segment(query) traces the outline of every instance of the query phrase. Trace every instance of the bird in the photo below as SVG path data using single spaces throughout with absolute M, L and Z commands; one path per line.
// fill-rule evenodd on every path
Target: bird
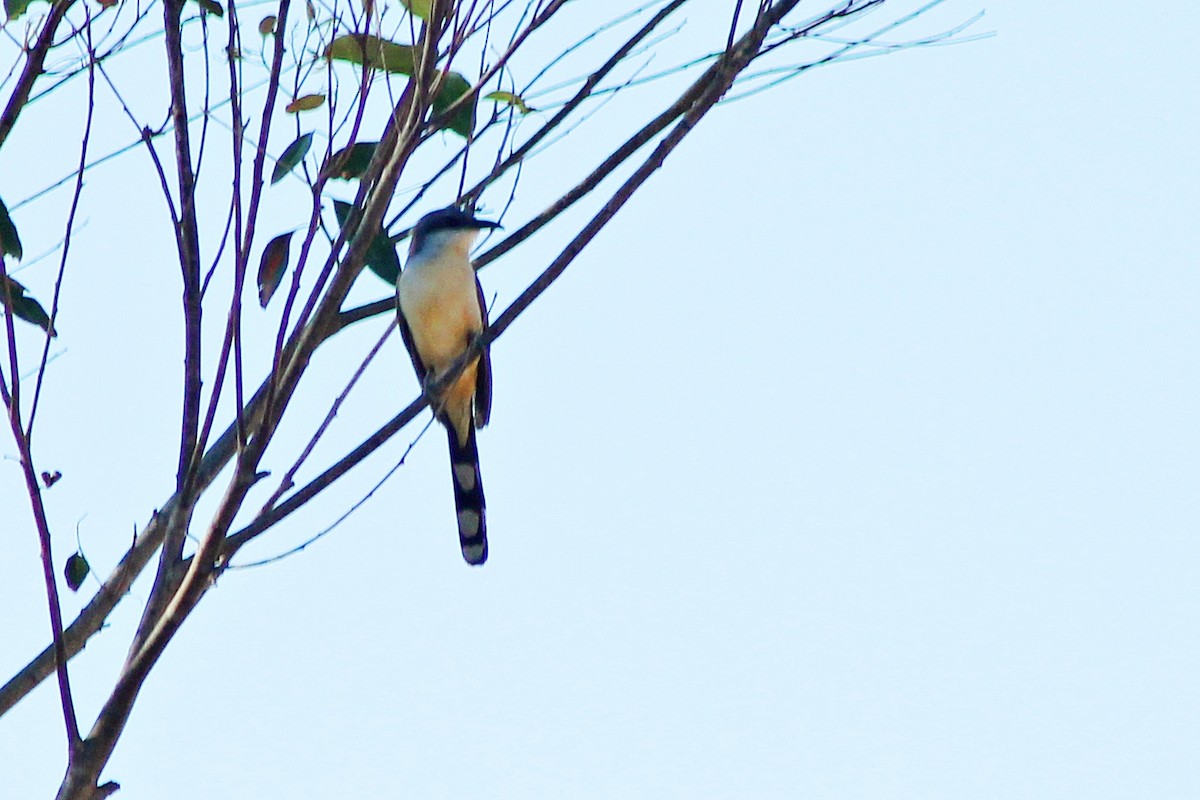
M 487 328 L 487 305 L 469 254 L 481 230 L 501 227 L 453 206 L 425 214 L 412 229 L 408 257 L 396 285 L 398 326 L 422 388 L 428 390 Z M 466 367 L 454 381 L 430 399 L 435 415 L 447 430 L 460 544 L 464 560 L 475 567 L 484 564 L 488 556 L 486 515 L 475 430 L 486 425 L 491 414 L 492 374 L 489 350 L 485 347 L 478 358 Z

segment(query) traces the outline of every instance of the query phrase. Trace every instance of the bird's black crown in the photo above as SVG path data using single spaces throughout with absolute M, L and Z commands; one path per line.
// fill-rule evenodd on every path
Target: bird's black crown
M 500 227 L 498 223 L 479 219 L 456 207 L 451 206 L 430 213 L 421 218 L 413 229 L 413 237 L 421 237 L 434 231 L 483 229 Z

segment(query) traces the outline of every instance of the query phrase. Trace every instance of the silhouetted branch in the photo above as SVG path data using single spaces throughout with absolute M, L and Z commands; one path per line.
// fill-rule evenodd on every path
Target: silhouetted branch
M 767 32 L 799 0 L 787 0 L 762 17 L 737 43 L 726 56 L 689 88 L 671 108 L 680 110 L 680 121 L 543 272 L 426 391 L 434 395 L 449 385 L 551 285 L 677 146 L 729 88 L 738 74 L 752 62 Z M 263 513 L 243 529 L 229 536 L 222 552 L 222 561 L 227 563 L 240 547 L 306 504 L 381 446 L 413 419 L 428 403 L 428 395 L 423 395 L 390 420 L 369 438 L 278 506 Z M 625 159 L 609 157 L 590 177 L 589 181 L 608 164 L 606 175 Z M 656 124 L 657 120 L 629 141 L 636 141 Z M 625 152 L 630 146 L 628 141 L 613 156 Z M 490 252 L 507 252 L 503 243 Z
M 59 27 L 76 0 L 59 0 L 53 3 L 40 32 L 32 47 L 27 50 L 25 65 L 18 78 L 15 86 L 4 109 L 0 114 L 0 148 L 5 143 L 19 116 L 29 100 L 30 93 L 35 82 L 43 74 L 46 55 L 52 46 Z
M 714 106 L 735 98 L 731 86 L 758 91 L 820 63 L 952 40 L 965 26 L 905 43 L 884 42 L 880 37 L 914 16 L 893 20 L 874 34 L 833 38 L 845 22 L 887 0 L 834 0 L 815 16 L 791 24 L 784 19 L 808 7 L 797 0 L 732 0 L 718 11 L 716 39 L 664 70 L 649 71 L 653 47 L 679 31 L 667 23 L 689 0 L 653 0 L 580 35 L 567 28 L 575 6 L 563 0 L 434 0 L 428 19 L 409 14 L 383 32 L 374 3 L 317 7 L 304 21 L 289 0 L 276 0 L 263 35 L 274 37 L 259 59 L 241 53 L 246 4 L 165 0 L 161 30 L 142 8 L 123 3 L 96 15 L 59 0 L 12 74 L 14 90 L 0 118 L 0 145 L 31 97 L 45 97 L 80 74 L 89 76 L 88 122 L 76 169 L 46 190 L 75 182 L 51 316 L 58 315 L 58 300 L 85 173 L 114 155 L 88 160 L 97 69 L 146 145 L 170 216 L 182 278 L 183 360 L 181 423 L 174 492 L 152 517 L 88 604 L 65 629 L 57 605 L 50 535 L 28 447 L 49 352 L 44 342 L 28 425 L 22 432 L 17 342 L 7 313 L 8 366 L 0 371 L 0 393 L 7 403 L 40 540 L 52 621 L 52 644 L 0 689 L 0 715 L 56 672 L 73 749 L 59 798 L 92 800 L 115 791 L 115 784 L 97 785 L 148 675 L 181 627 L 240 549 L 331 487 L 421 413 L 428 401 L 420 396 L 339 459 L 313 464 L 315 449 L 391 328 L 395 297 L 343 308 L 374 247 L 398 248 L 408 234 L 397 227 L 429 197 L 447 190 L 469 207 L 540 208 L 476 260 L 477 270 L 502 257 L 588 198 L 590 216 L 561 251 L 452 366 L 425 390 L 434 393 L 458 376 L 556 281 Z M 686 72 L 691 83 L 654 106 L 643 125 L 623 131 L 612 149 L 574 159 L 584 166 L 550 197 L 514 205 L 524 165 L 551 147 L 583 140 L 569 135 L 620 92 Z M 65 665 L 100 628 L 158 550 L 158 570 L 120 674 L 85 737 L 79 738 Z M 300 221 L 281 224 L 297 233 L 298 255 L 286 265 L 290 279 L 266 336 L 252 341 L 250 312 L 243 318 L 242 297 L 258 235 L 288 187 L 305 186 Z M 138 121 L 101 62 L 161 36 L 170 114 L 153 129 Z M 390 316 L 374 347 L 344 383 L 305 378 L 316 351 L 347 326 L 383 314 Z M 269 153 L 280 153 L 280 127 L 317 135 L 321 150 L 278 163 L 294 172 L 274 195 L 264 190 Z M 30 93 L 63 20 L 75 23 L 65 41 L 86 41 L 82 59 L 59 65 L 38 96 Z M 277 119 L 280 92 L 301 96 L 323 80 L 324 121 L 313 127 L 304 116 Z M 230 532 L 268 468 L 282 444 L 283 475 L 249 523 Z M 326 411 L 286 443 L 275 438 L 302 390 Z M 534 77 L 524 84 L 514 78 L 518 54 L 553 35 L 560 51 L 533 66 Z M 354 179 L 352 203 L 337 208 L 337 229 L 330 226 L 325 189 L 338 178 Z M 801 41 L 823 48 L 806 63 L 781 64 L 776 54 Z M 336 157 L 362 140 L 379 140 L 350 174 Z M 201 216 L 195 189 L 203 175 L 205 204 L 216 186 L 228 205 Z M 175 176 L 160 160 L 153 139 L 171 133 Z M 247 398 L 244 370 L 253 363 L 268 363 L 258 389 Z M 355 35 L 364 45 L 360 60 L 326 48 Z M 231 138 L 224 165 L 206 151 L 227 129 Z M 548 105 L 531 111 L 524 95 L 547 84 Z M 188 69 L 203 77 L 189 112 L 185 79 Z M 487 112 L 478 110 L 491 88 L 507 90 Z M 221 435 L 209 443 L 218 413 L 232 417 Z M 293 484 L 303 465 L 319 474 L 298 488 Z M 576 78 L 560 79 L 562 71 L 587 58 Z M 201 516 L 196 503 L 216 490 L 218 497 Z M 185 48 L 183 33 L 191 23 L 199 45 Z M 211 338 L 201 337 L 204 312 L 209 312 Z M 370 56 L 367 41 L 379 47 L 387 56 Z M 454 122 L 470 108 L 470 125 Z

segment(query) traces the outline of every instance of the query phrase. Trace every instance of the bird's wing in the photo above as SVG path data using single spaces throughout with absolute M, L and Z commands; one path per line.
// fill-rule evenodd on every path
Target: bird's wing
M 486 425 L 490 417 L 492 394 L 492 372 L 490 358 L 490 347 L 484 347 L 479 360 L 476 375 L 476 386 L 474 402 L 476 427 L 481 428 Z M 481 314 L 482 324 L 481 332 L 487 330 L 488 324 L 488 310 L 481 284 L 476 276 L 476 283 L 477 297 Z
M 425 383 L 427 375 L 427 370 L 420 358 L 415 345 L 412 333 L 402 311 L 397 302 L 397 312 L 398 326 L 405 346 L 409 354 L 418 378 L 423 388 Z

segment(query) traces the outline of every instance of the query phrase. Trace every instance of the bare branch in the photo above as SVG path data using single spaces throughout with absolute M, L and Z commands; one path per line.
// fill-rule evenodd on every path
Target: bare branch
M 589 97 L 595 88 L 636 46 L 648 36 L 670 15 L 688 0 L 672 0 L 612 54 L 608 60 L 588 78 L 576 93 L 558 112 L 486 177 L 464 195 L 465 199 L 476 200 L 486 188 L 515 165 L 520 164 L 533 148 L 562 123 Z
M 559 277 L 576 257 L 688 134 L 699 120 L 714 106 L 740 73 L 752 62 L 769 30 L 799 0 L 788 0 L 765 14 L 725 57 L 689 88 L 673 106 L 685 109 L 679 122 L 548 267 L 472 344 L 464 353 L 428 390 L 434 395 L 457 378 L 460 373 Z M 428 397 L 423 395 L 390 420 L 369 438 L 278 506 L 260 515 L 243 529 L 229 536 L 222 552 L 222 561 L 227 562 L 240 547 L 304 505 L 376 450 L 415 417 L 428 403 Z M 610 157 L 603 164 L 612 164 L 610 171 L 623 159 L 615 161 Z M 488 254 L 508 251 L 503 243 Z M 616 152 L 625 151 L 628 143 Z
M 51 645 L 0 689 L 0 715 L 50 675 L 57 673 L 73 753 L 59 795 L 62 800 L 103 797 L 117 787 L 97 784 L 148 676 L 187 618 L 241 548 L 324 492 L 420 414 L 428 402 L 420 396 L 335 462 L 314 463 L 316 448 L 392 328 L 391 321 L 346 383 L 304 379 L 314 355 L 331 337 L 355 322 L 394 312 L 393 297 L 342 309 L 375 243 L 385 237 L 393 249 L 408 233 L 391 229 L 431 195 L 453 191 L 468 207 L 484 201 L 509 213 L 526 162 L 561 142 L 623 89 L 687 71 L 692 83 L 652 108 L 646 122 L 574 176 L 566 191 L 539 201 L 543 208 L 476 259 L 477 270 L 502 257 L 588 197 L 590 217 L 573 238 L 428 392 L 453 380 L 546 291 L 714 106 L 732 99 L 732 85 L 752 93 L 814 64 L 782 64 L 777 55 L 790 43 L 812 43 L 822 64 L 895 47 L 874 35 L 837 40 L 830 34 L 852 17 L 886 0 L 832 0 L 819 16 L 785 24 L 800 0 L 734 0 L 718 12 L 715 40 L 667 70 L 645 75 L 657 43 L 679 31 L 664 23 L 689 0 L 652 0 L 580 37 L 558 29 L 567 0 L 434 0 L 425 16 L 388 17 L 376 0 L 347 5 L 321 1 L 309 19 L 289 22 L 291 0 L 273 1 L 272 47 L 245 59 L 241 41 L 249 6 L 226 0 L 222 16 L 207 1 L 163 0 L 162 29 L 133 33 L 157 0 L 119 5 L 96 18 L 85 8 L 65 41 L 86 42 L 79 57 L 55 66 L 38 96 L 30 92 L 72 0 L 59 0 L 9 80 L 17 86 L 0 118 L 0 145 L 25 105 L 86 73 L 89 107 L 77 169 L 45 192 L 74 181 L 51 316 L 55 318 L 85 172 L 110 157 L 89 161 L 96 70 L 108 84 L 149 151 L 173 225 L 183 289 L 183 400 L 175 488 L 77 618 L 65 630 L 57 604 L 50 539 L 29 445 L 48 359 L 48 344 L 38 343 L 41 357 L 27 426 L 22 426 L 18 355 L 11 313 L 7 314 L 8 356 L 0 377 L 41 542 L 52 621 Z M 123 667 L 93 724 L 81 740 L 65 666 L 102 624 L 158 551 L 158 570 Z M 260 320 L 242 312 L 242 296 L 257 233 L 277 208 L 308 220 L 282 224 L 304 234 L 279 317 L 261 342 L 248 339 Z M 285 164 L 296 171 L 275 195 L 264 191 L 268 152 L 279 152 L 279 92 L 312 93 L 315 80 L 325 86 L 324 155 Z M 101 62 L 162 35 L 170 113 L 156 130 L 137 121 Z M 333 156 L 359 141 L 379 138 L 365 171 L 356 163 L 354 199 L 334 230 L 322 206 L 330 179 L 343 178 Z M 404 73 L 378 68 L 364 50 L 356 80 L 327 45 L 350 31 L 403 54 Z M 206 198 L 231 159 L 229 182 L 221 183 L 224 229 L 202 276 L 197 185 L 203 177 Z M 247 525 L 232 529 L 263 476 L 264 455 L 281 447 L 299 448 L 281 460 L 287 470 Z M 305 423 L 299 438 L 273 443 L 302 388 L 327 412 Z M 513 76 L 529 66 L 516 60 L 542 31 L 562 53 L 526 84 Z M 523 117 L 531 87 L 554 83 L 551 114 Z M 170 130 L 177 174 L 169 179 L 152 140 Z M 256 393 L 246 398 L 243 369 L 257 360 L 270 363 Z M 480 93 L 494 85 L 516 96 L 480 114 Z M 467 93 L 454 98 L 440 92 L 452 67 L 466 77 Z M 467 130 L 445 124 L 468 107 L 481 117 Z M 211 338 L 200 339 L 206 291 L 212 278 L 219 291 L 208 294 Z M 230 149 L 220 159 L 204 153 L 228 129 Z M 294 551 L 327 534 L 372 494 L 373 488 L 340 518 Z M 558 73 L 586 57 L 590 61 L 575 77 L 561 82 Z M 211 310 L 228 287 L 233 298 L 212 324 Z M 232 417 L 221 436 L 209 442 L 219 412 Z M 215 511 L 196 512 L 201 496 L 216 491 Z M 302 467 L 320 473 L 301 487 L 293 484 Z M 202 347 L 219 345 L 215 361 L 204 362 Z M 193 70 L 191 113 L 184 77 Z M 311 131 L 297 115 L 285 127 Z M 204 397 L 200 377 L 212 374 L 212 386 Z M 228 69 L 209 70 L 223 52 Z M 954 33 L 913 40 L 935 44 Z M 219 23 L 228 25 L 228 38 L 215 36 Z M 261 120 L 244 114 L 251 107 L 261 109 Z M 304 183 L 306 194 L 284 196 Z M 380 40 L 397 35 L 412 45 Z
M 31 441 L 48 360 L 51 338 L 50 332 L 54 331 L 58 314 L 61 291 L 66 265 L 70 250 L 75 221 L 84 184 L 83 173 L 91 138 L 95 107 L 95 68 L 94 53 L 91 37 L 91 11 L 84 6 L 86 18 L 83 28 L 88 58 L 88 81 L 86 114 L 83 134 L 80 149 L 79 168 L 67 218 L 59 267 L 54 287 L 49 318 L 49 329 L 44 339 L 42 354 L 38 368 L 33 399 L 26 428 L 26 438 Z
M 281 480 L 277 488 L 263 505 L 260 514 L 270 509 L 284 493 L 293 487 L 296 474 L 310 455 L 337 415 L 342 405 L 379 351 L 394 330 L 393 326 L 389 325 L 376 343 L 366 355 L 341 392 L 334 400 L 328 412 L 310 439 Z
M 177 240 L 183 283 L 183 304 L 185 331 L 185 368 L 182 430 L 177 484 L 186 496 L 198 432 L 201 376 L 201 353 L 200 330 L 201 320 L 199 231 L 195 202 L 195 176 L 190 145 L 183 50 L 181 36 L 181 16 L 184 0 L 164 0 L 164 24 L 175 150 L 175 159 L 179 189 L 180 216 L 177 231 Z
M 50 11 L 35 43 L 28 51 L 25 66 L 22 70 L 9 100 L 0 116 L 0 147 L 2 147 L 28 100 L 34 83 L 43 74 L 46 55 L 52 46 L 58 28 L 76 0 L 60 0 L 52 4 Z
M 45 588 L 50 614 L 54 659 L 67 737 L 69 757 L 74 760 L 80 738 L 67 666 L 67 657 L 63 641 L 63 621 L 55 577 L 51 545 L 51 535 L 28 439 L 22 427 L 20 405 L 20 375 L 18 367 L 13 313 L 9 311 L 4 314 L 10 364 L 11 388 L 0 369 L 0 399 L 4 403 L 13 437 L 18 448 L 26 489 L 38 534 Z M 0 287 L 6 296 L 5 308 L 13 308 L 12 286 L 5 263 L 4 257 L 0 254 Z
M 195 182 L 190 143 L 181 33 L 181 14 L 184 0 L 164 0 L 164 28 L 175 150 L 175 160 L 179 194 L 179 217 L 174 228 L 183 286 L 184 350 L 184 382 L 181 433 L 176 485 L 180 502 L 173 508 L 155 580 L 129 653 L 131 660 L 137 653 L 180 579 L 179 568 L 184 541 L 193 510 L 193 457 L 198 434 L 201 379 L 201 323 L 202 317 L 200 271 L 199 232 L 195 201 Z
M 237 570 L 253 568 L 275 563 L 303 551 L 333 531 L 369 500 L 395 473 L 399 468 L 405 464 L 408 456 L 433 423 L 435 418 L 431 415 L 425 425 L 409 444 L 396 463 L 374 484 L 370 490 L 331 523 L 299 544 L 273 556 L 251 562 L 236 564 L 226 564 L 222 569 Z M 237 550 L 231 543 L 235 535 L 226 540 L 226 549 L 230 555 Z

